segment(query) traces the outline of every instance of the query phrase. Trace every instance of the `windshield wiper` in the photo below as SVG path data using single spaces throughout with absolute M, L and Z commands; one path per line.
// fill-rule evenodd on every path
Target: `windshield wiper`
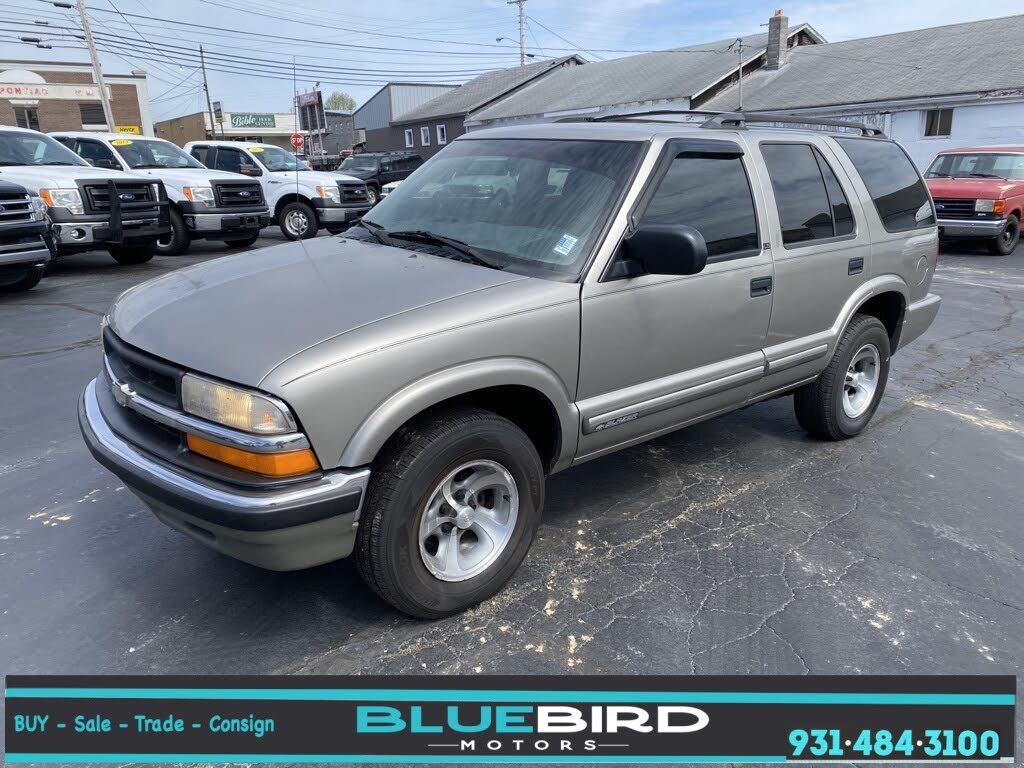
M 132 166 L 132 169 L 152 169 L 163 168 L 166 167 L 158 164 L 140 164 L 138 165 Z
M 379 243 L 386 245 L 391 245 L 391 244 L 382 226 L 373 222 L 367 220 L 363 218 L 356 223 L 361 226 L 369 232 Z
M 40 165 L 47 166 L 74 166 L 78 164 L 74 163 L 65 161 L 46 161 L 48 162 L 40 163 Z
M 994 174 L 984 173 L 970 173 L 969 176 L 979 178 L 1004 178 Z
M 478 265 L 500 270 L 505 266 L 496 264 L 481 256 L 477 250 L 463 241 L 424 230 L 411 230 L 407 231 L 384 232 L 389 239 L 403 239 L 441 245 L 459 253 Z

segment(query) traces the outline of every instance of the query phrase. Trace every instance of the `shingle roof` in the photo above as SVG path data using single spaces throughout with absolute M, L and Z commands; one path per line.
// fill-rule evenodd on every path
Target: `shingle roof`
M 452 115 L 467 114 L 502 96 L 547 71 L 560 67 L 575 56 L 566 56 L 516 67 L 492 71 L 467 82 L 421 105 L 417 108 L 400 116 L 394 123 L 418 121 Z
M 1024 15 L 1021 15 L 792 49 L 786 64 L 778 71 L 759 70 L 744 80 L 743 108 L 748 111 L 790 109 L 851 104 L 1018 88 L 1024 85 Z M 701 106 L 706 109 L 730 111 L 738 108 L 737 88 L 731 87 Z
M 489 120 L 642 102 L 687 98 L 699 93 L 737 68 L 738 61 L 736 49 L 727 50 L 736 38 L 599 62 L 592 62 L 580 67 L 566 68 L 547 77 L 473 116 L 473 120 Z M 766 32 L 741 38 L 745 46 L 751 49 L 743 54 L 746 61 L 764 51 L 768 36 Z M 789 28 L 790 37 L 802 30 L 814 31 L 802 24 Z

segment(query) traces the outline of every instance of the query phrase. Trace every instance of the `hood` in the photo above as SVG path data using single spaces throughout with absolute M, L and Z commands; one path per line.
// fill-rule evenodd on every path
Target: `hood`
M 140 174 L 107 169 L 102 169 L 87 165 L 85 166 L 13 166 L 0 168 L 0 179 L 20 184 L 36 194 L 40 188 L 72 188 L 76 186 L 76 181 L 80 179 L 138 179 Z
M 998 199 L 1021 193 L 1024 189 L 1024 182 L 1001 179 L 977 178 L 928 178 L 926 183 L 933 197 L 938 198 L 985 199 Z
M 287 177 L 292 180 L 298 177 L 301 183 L 311 186 L 333 185 L 340 181 L 352 181 L 357 182 L 361 180 L 344 174 L 331 173 L 316 171 L 301 171 L 297 173 L 293 171 L 275 171 L 270 174 L 276 177 Z
M 130 289 L 115 301 L 108 318 L 111 329 L 126 342 L 148 352 L 201 373 L 255 387 L 282 361 L 323 341 L 429 305 L 444 302 L 469 293 L 490 290 L 531 278 L 430 255 L 343 238 L 317 238 L 229 256 L 170 273 Z
M 176 168 L 170 169 L 161 168 L 157 169 L 136 169 L 132 173 L 145 175 L 163 181 L 166 186 L 178 189 L 187 186 L 209 186 L 209 182 L 216 181 L 234 182 L 243 181 L 252 181 L 258 183 L 258 179 L 254 179 L 245 175 L 222 171 L 218 171 L 205 168 Z
M 352 169 L 341 173 L 343 172 L 337 172 L 333 174 L 336 177 L 344 179 L 347 178 L 355 178 L 361 180 L 378 175 L 376 171 L 371 169 L 365 170 Z

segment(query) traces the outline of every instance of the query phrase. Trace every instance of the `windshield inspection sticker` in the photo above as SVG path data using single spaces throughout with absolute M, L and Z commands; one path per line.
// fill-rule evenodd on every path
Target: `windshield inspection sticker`
M 134 141 L 127 139 L 116 139 L 111 141 L 112 146 L 124 146 L 131 145 Z
M 252 147 L 248 148 L 250 152 L 255 153 L 259 153 L 264 151 L 265 150 L 261 147 Z
M 562 256 L 568 256 L 580 238 L 567 234 L 563 234 L 552 250 Z

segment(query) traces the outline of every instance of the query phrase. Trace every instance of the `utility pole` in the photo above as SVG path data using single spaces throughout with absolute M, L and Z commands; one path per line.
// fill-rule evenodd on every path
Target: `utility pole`
M 743 108 L 743 53 L 745 45 L 742 38 L 738 38 L 733 44 L 737 46 L 739 60 L 738 75 L 738 111 L 742 112 Z
M 211 129 L 211 137 L 216 139 L 216 126 L 208 84 L 205 63 L 203 45 L 199 46 L 200 61 L 203 79 L 203 85 L 207 103 Z M 223 136 L 223 127 L 222 129 L 222 138 Z
M 524 34 L 525 24 L 525 12 L 524 7 L 527 0 L 506 0 L 506 4 L 518 6 L 519 45 L 520 55 L 520 66 L 524 66 L 526 57 L 525 52 L 525 38 Z
M 112 133 L 115 129 L 115 124 L 111 106 L 108 96 L 100 62 L 91 31 L 85 7 L 84 0 L 77 0 L 77 8 L 80 18 L 86 43 L 89 50 L 93 69 L 94 77 L 100 93 L 100 98 L 108 128 Z

